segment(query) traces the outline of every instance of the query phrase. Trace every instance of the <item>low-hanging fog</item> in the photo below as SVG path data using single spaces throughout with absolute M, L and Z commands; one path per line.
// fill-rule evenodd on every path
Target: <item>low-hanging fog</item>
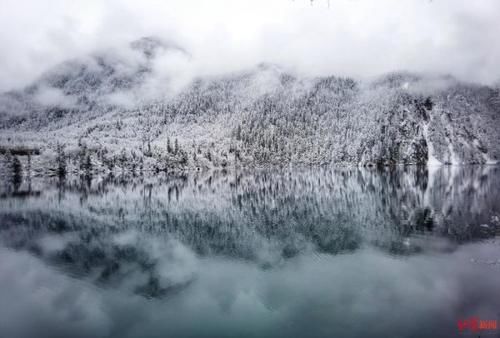
M 313 76 L 338 75 L 365 78 L 393 71 L 405 70 L 413 72 L 450 74 L 462 80 L 487 84 L 496 83 L 500 78 L 500 44 L 496 43 L 500 29 L 500 3 L 496 0 L 469 1 L 464 0 L 315 0 L 312 5 L 309 0 L 216 0 L 206 1 L 184 0 L 147 1 L 129 0 L 75 0 L 70 2 L 62 0 L 2 0 L 0 15 L 0 92 L 19 88 L 28 84 L 49 68 L 63 61 L 100 50 L 119 47 L 142 36 L 156 36 L 175 43 L 185 49 L 190 55 L 188 67 L 181 57 L 178 63 L 164 62 L 169 71 L 190 68 L 183 75 L 219 74 L 244 69 L 261 62 L 272 62 L 300 73 Z

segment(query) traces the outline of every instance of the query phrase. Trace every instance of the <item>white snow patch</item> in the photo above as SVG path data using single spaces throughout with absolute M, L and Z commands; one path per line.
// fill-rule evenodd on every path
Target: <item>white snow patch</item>
M 454 150 L 452 143 L 448 138 L 448 145 L 449 157 L 449 161 L 451 165 L 460 165 L 461 163 L 459 159 L 459 158 Z
M 428 159 L 427 163 L 428 167 L 434 167 L 441 166 L 442 164 L 434 155 L 434 148 L 428 134 L 428 130 L 429 124 L 425 123 L 423 127 L 423 134 L 427 144 L 428 148 Z

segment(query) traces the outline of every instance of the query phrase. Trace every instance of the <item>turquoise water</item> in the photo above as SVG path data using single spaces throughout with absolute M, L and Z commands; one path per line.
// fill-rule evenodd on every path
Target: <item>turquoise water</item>
M 472 317 L 497 320 L 500 314 L 500 168 L 490 167 L 444 167 L 431 170 L 412 167 L 384 171 L 317 169 L 190 173 L 143 178 L 135 177 L 11 180 L 5 177 L 0 196 L 0 337 L 376 337 L 454 337 L 473 333 L 459 331 L 457 321 Z M 499 331 L 481 332 L 496 336 Z

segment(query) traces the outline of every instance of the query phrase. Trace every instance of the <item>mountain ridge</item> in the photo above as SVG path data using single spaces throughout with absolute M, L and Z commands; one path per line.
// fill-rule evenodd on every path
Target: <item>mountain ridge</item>
M 39 79 L 22 90 L 0 94 L 0 143 L 2 147 L 28 146 L 41 148 L 44 161 L 40 160 L 40 172 L 54 162 L 58 147 L 65 150 L 64 159 L 74 171 L 82 171 L 82 156 L 93 170 L 113 170 L 118 167 L 125 170 L 167 170 L 175 168 L 206 168 L 235 166 L 304 165 L 344 164 L 376 166 L 418 164 L 493 164 L 500 158 L 500 92 L 498 87 L 461 82 L 449 76 L 426 76 L 405 72 L 394 72 L 370 81 L 361 81 L 346 77 L 306 77 L 288 72 L 274 64 L 261 64 L 251 70 L 216 76 L 192 76 L 180 80 L 177 69 L 189 64 L 191 55 L 179 46 L 152 38 L 144 38 L 130 43 L 126 52 L 97 53 L 86 58 L 68 62 L 48 71 Z

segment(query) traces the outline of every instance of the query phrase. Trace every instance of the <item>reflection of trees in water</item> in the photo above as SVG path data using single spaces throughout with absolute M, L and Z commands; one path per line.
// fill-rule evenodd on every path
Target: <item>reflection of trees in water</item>
M 460 169 L 444 167 L 431 174 L 425 168 L 407 167 L 387 171 L 312 169 L 293 171 L 261 171 L 249 173 L 221 172 L 157 177 L 153 179 L 113 177 L 91 180 L 58 180 L 54 189 L 50 184 L 41 197 L 26 196 L 14 209 L 9 203 L 15 196 L 5 195 L 0 205 L 2 223 L 0 227 L 2 241 L 10 247 L 30 251 L 75 275 L 90 277 L 97 283 L 112 285 L 130 280 L 136 281 L 130 288 L 140 294 L 157 297 L 176 291 L 188 284 L 191 279 L 171 280 L 161 275 L 158 267 L 161 261 L 148 247 L 148 241 L 123 244 L 114 240 L 116 235 L 132 230 L 165 243 L 174 238 L 200 255 L 222 255 L 249 260 L 268 265 L 306 251 L 315 251 L 333 254 L 354 250 L 369 243 L 393 254 L 407 254 L 424 250 L 425 241 L 410 243 L 406 239 L 417 234 L 438 235 L 461 241 L 493 236 L 497 230 L 494 226 L 484 227 L 494 215 L 500 213 L 498 185 L 500 174 L 497 168 L 465 167 Z M 50 251 L 38 242 L 46 234 L 71 235 L 57 250 Z

